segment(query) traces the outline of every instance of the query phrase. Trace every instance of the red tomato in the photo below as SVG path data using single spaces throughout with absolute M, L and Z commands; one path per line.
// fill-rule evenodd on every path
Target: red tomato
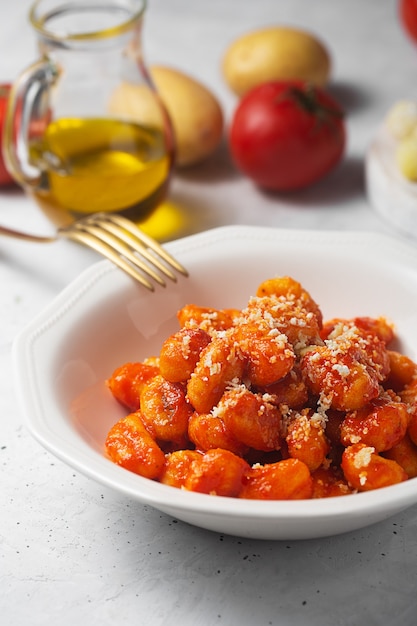
M 261 187 L 277 191 L 288 191 L 305 187 L 320 179 L 333 169 L 343 156 L 346 140 L 346 135 L 342 110 L 329 94 L 317 87 L 309 86 L 299 81 L 285 81 L 264 83 L 254 88 L 242 98 L 234 114 L 230 131 L 230 147 L 233 159 L 239 169 Z
M 399 12 L 401 21 L 408 35 L 417 43 L 417 0 L 400 0 L 399 5 Z
M 4 122 L 7 106 L 8 98 L 11 86 L 12 85 L 6 84 L 0 84 L 0 186 L 10 185 L 14 183 L 14 180 L 7 170 L 4 163 L 2 149 L 3 132 Z

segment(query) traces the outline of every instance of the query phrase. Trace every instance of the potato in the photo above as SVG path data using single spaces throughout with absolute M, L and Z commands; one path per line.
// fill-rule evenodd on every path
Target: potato
M 175 135 L 177 152 L 176 157 L 176 166 L 183 167 L 193 165 L 207 158 L 218 147 L 223 135 L 224 120 L 222 109 L 218 101 L 212 93 L 198 81 L 183 73 L 172 68 L 161 66 L 150 66 L 150 73 L 158 91 L 171 119 Z M 111 113 L 128 117 L 142 123 L 160 126 L 162 125 L 161 117 L 156 115 L 150 94 L 142 87 L 125 82 L 118 86 L 112 95 L 108 108 Z
M 224 55 L 222 68 L 225 79 L 230 88 L 236 95 L 241 96 L 252 88 L 261 83 L 276 80 L 298 79 L 308 81 L 323 88 L 329 80 L 331 65 L 330 55 L 324 45 L 313 35 L 301 30 L 283 27 L 271 27 L 246 34 L 234 41 L 229 47 Z

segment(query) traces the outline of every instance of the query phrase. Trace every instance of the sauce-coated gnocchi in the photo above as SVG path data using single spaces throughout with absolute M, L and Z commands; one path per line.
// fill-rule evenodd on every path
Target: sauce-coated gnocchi
M 279 500 L 333 497 L 380 488 L 417 477 L 417 363 L 393 349 L 394 329 L 383 317 L 323 320 L 321 309 L 303 286 L 290 276 L 269 279 L 260 284 L 245 308 L 219 310 L 187 303 L 178 313 L 179 330 L 164 341 L 159 354 L 141 362 L 121 364 L 107 380 L 108 389 L 129 413 L 109 430 L 105 444 L 106 454 L 115 463 L 131 471 L 170 486 L 196 492 L 239 498 Z

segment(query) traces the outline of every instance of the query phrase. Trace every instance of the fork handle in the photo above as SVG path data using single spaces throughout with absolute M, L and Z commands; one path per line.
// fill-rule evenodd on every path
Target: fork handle
M 41 243 L 48 243 L 52 242 L 56 240 L 56 236 L 47 236 L 35 235 L 5 227 L 0 225 L 0 235 L 2 235 L 23 240 Z

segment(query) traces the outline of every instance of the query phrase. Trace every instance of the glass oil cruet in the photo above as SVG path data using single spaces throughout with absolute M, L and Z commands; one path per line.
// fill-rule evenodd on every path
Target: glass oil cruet
M 11 90 L 5 129 L 3 149 L 8 167 L 16 181 L 33 197 L 50 220 L 60 227 L 89 213 L 104 212 L 118 212 L 138 223 L 147 218 L 162 201 L 167 193 L 174 157 L 174 144 L 172 128 L 166 111 L 150 79 L 142 56 L 141 33 L 146 0 L 36 0 L 30 12 L 30 21 L 37 35 L 40 58 L 20 74 Z

